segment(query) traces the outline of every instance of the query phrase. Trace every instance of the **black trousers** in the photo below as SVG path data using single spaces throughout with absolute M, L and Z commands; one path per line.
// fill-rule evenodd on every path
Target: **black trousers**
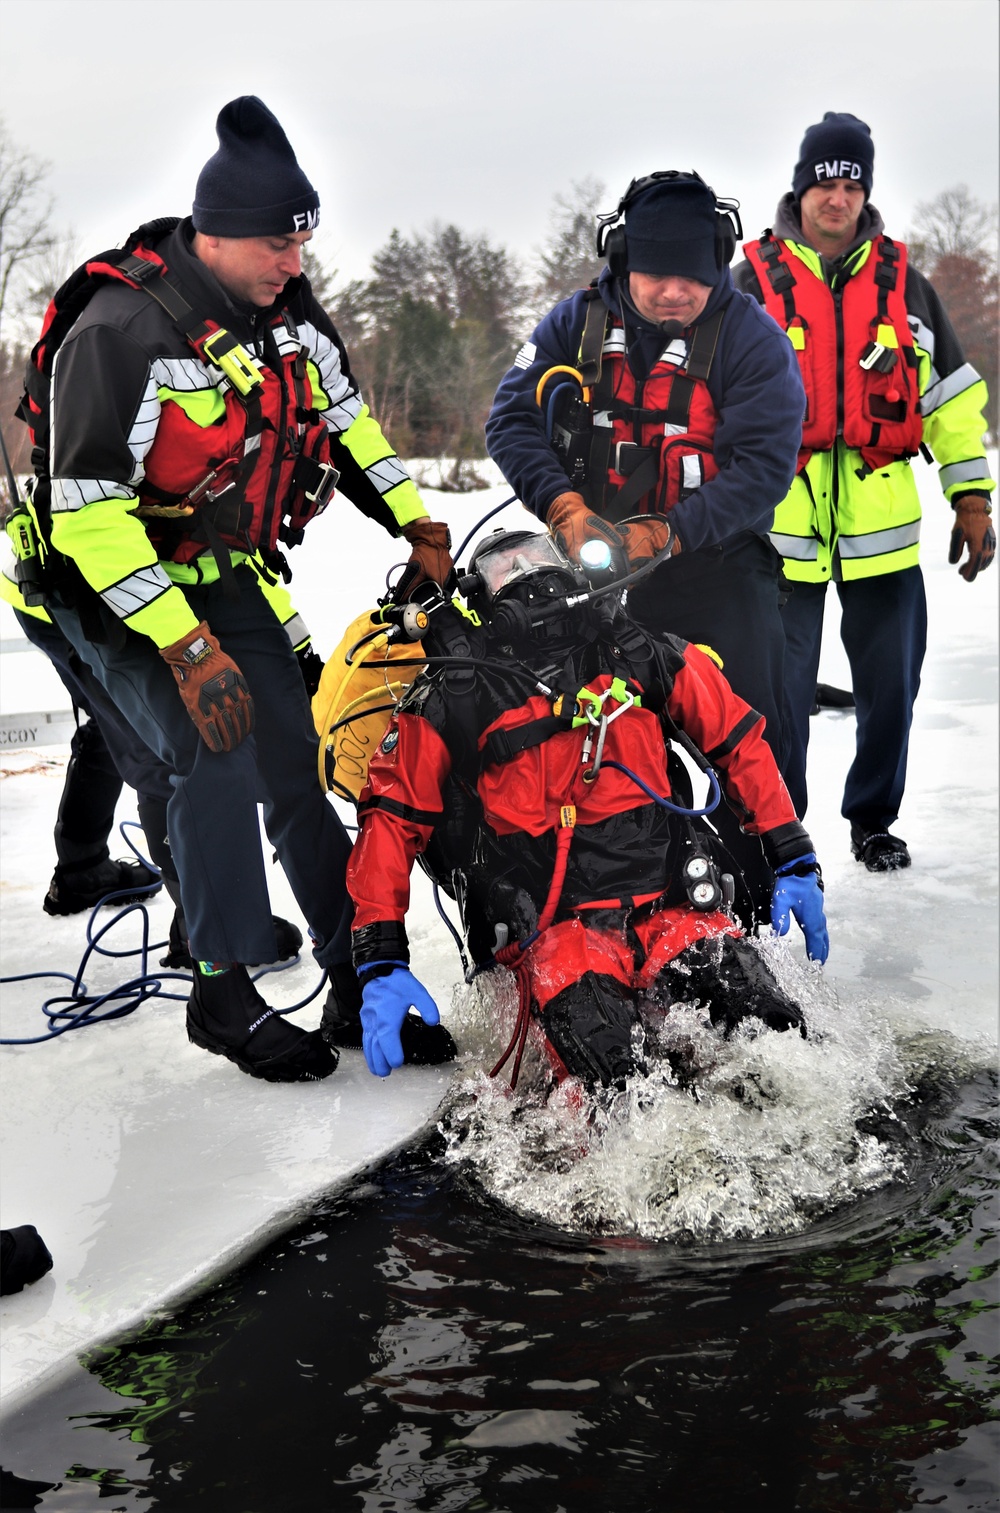
M 785 759 L 783 704 L 785 641 L 781 607 L 781 558 L 767 539 L 747 531 L 720 544 L 671 559 L 629 593 L 628 612 L 651 630 L 668 632 L 696 645 L 709 645 L 723 661 L 723 672 L 734 691 L 765 718 L 765 737 L 781 770 Z M 758 838 L 745 835 L 724 803 L 709 817 L 743 875 L 756 923 L 769 923 L 773 879 Z
M 14 614 L 27 639 L 45 654 L 56 670 L 77 711 L 87 716 L 75 731 L 54 833 L 57 861 L 66 868 L 93 866 L 107 859 L 109 837 L 123 782 L 136 789 L 140 810 L 164 809 L 172 793 L 169 770 L 135 733 L 88 666 L 81 659 L 56 624 L 16 610 Z M 170 866 L 168 858 L 153 856 L 157 867 Z M 148 837 L 152 850 L 156 849 L 153 837 Z
M 249 569 L 238 567 L 239 598 L 228 598 L 219 583 L 183 588 L 197 620 L 207 621 L 222 647 L 242 670 L 254 698 L 256 731 L 230 753 L 211 753 L 186 712 L 172 673 L 149 638 L 128 631 L 122 649 L 86 641 L 77 612 L 57 602 L 52 611 L 59 626 L 126 719 L 171 772 L 171 790 L 166 823 L 193 957 L 200 960 L 250 963 L 274 959 L 275 943 L 256 808 L 258 798 L 263 806 L 265 828 L 313 936 L 316 957 L 322 967 L 350 960 L 350 911 L 344 878 L 351 842 L 318 783 L 318 740 L 294 650 Z
M 927 624 L 926 597 L 921 569 L 915 568 L 836 584 L 841 607 L 841 638 L 849 659 L 857 721 L 856 755 L 847 775 L 842 806 L 843 817 L 874 830 L 886 829 L 897 819 L 904 791 L 910 729 L 926 646 Z M 789 740 L 785 768 L 786 781 L 799 817 L 805 814 L 808 799 L 806 769 L 810 724 L 820 657 L 827 583 L 794 583 L 782 613 L 786 639 L 785 718 Z

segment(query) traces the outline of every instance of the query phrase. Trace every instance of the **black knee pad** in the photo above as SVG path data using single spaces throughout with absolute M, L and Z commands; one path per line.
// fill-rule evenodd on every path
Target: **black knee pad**
M 802 1010 L 785 993 L 760 955 L 743 939 L 727 935 L 720 938 L 699 941 L 688 947 L 663 969 L 654 987 L 655 994 L 672 1002 L 693 1003 L 696 999 L 708 1008 L 712 1024 L 729 1035 L 744 1018 L 757 1017 L 773 1030 L 798 1029 L 804 1038 L 806 1032 Z
M 541 1021 L 547 1036 L 570 1074 L 579 1078 L 588 1086 L 622 1086 L 629 1075 L 644 1068 L 636 1044 L 637 1011 L 632 996 L 626 988 L 612 977 L 589 972 L 549 1001 L 542 1014 Z

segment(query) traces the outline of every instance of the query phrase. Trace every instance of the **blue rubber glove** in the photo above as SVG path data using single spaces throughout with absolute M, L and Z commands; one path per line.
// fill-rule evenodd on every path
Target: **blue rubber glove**
M 404 965 L 393 963 L 389 974 L 369 977 L 362 983 L 362 1004 L 360 1012 L 362 1027 L 362 1047 L 369 1070 L 376 1076 L 385 1077 L 405 1062 L 400 1033 L 410 1007 L 415 1007 L 426 1024 L 435 1025 L 439 1023 L 439 1011 L 429 993 Z
M 771 923 L 776 936 L 784 936 L 788 932 L 791 915 L 795 918 L 805 936 L 807 955 L 812 960 L 825 962 L 829 953 L 829 938 L 824 908 L 821 874 L 815 853 L 810 852 L 778 868 L 771 904 Z

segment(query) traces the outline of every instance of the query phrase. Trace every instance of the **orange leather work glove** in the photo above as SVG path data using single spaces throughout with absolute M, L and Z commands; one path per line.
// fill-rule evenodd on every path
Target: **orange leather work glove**
M 411 547 L 411 556 L 393 591 L 397 602 L 405 602 L 411 592 L 420 584 L 428 580 L 445 589 L 454 573 L 454 564 L 450 553 L 451 541 L 449 529 L 445 523 L 433 521 L 428 517 L 422 517 L 409 523 L 402 528 L 402 534 Z
M 615 528 L 621 538 L 629 569 L 634 570 L 662 552 L 675 557 L 681 550 L 680 540 L 672 531 L 667 519 L 661 515 L 645 515 L 629 518 L 617 523 Z
M 209 749 L 215 753 L 232 751 L 254 728 L 254 705 L 248 686 L 236 664 L 221 649 L 204 620 L 183 638 L 159 652 L 172 671 L 187 711 Z
M 948 562 L 953 565 L 959 563 L 964 549 L 968 547 L 968 559 L 959 569 L 960 575 L 971 583 L 980 571 L 988 567 L 994 558 L 996 550 L 996 536 L 991 521 L 991 507 L 987 499 L 978 494 L 967 494 L 954 499 L 955 524 L 951 534 Z
M 617 572 L 623 560 L 623 541 L 614 526 L 591 510 L 579 493 L 569 492 L 557 496 L 546 512 L 546 522 L 555 540 L 565 555 L 576 564 L 581 562 L 581 549 L 590 541 L 600 541 L 608 546 Z
M 607 521 L 588 508 L 581 495 L 573 492 L 558 496 L 547 512 L 547 522 L 554 537 L 570 559 L 579 563 L 582 548 L 590 541 L 602 541 L 609 547 L 615 574 L 634 570 L 668 547 L 671 541 L 670 556 L 680 551 L 680 543 L 665 517 L 658 515 L 635 516 L 617 523 Z

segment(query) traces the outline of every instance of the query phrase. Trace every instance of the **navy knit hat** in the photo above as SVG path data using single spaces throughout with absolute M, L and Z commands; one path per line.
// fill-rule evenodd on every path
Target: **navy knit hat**
M 808 128 L 801 144 L 799 160 L 794 171 L 792 187 L 794 198 L 798 201 L 806 190 L 837 178 L 854 180 L 864 188 L 866 201 L 871 192 L 873 181 L 874 146 L 868 125 L 850 113 L 826 112 L 822 122 Z
M 629 271 L 663 277 L 671 275 L 693 279 L 707 285 L 715 285 L 719 272 L 716 259 L 716 204 L 714 194 L 707 185 L 685 179 L 654 183 L 625 208 L 625 236 Z
M 301 169 L 280 123 L 259 98 L 244 95 L 223 106 L 216 123 L 220 147 L 204 166 L 198 178 L 193 209 L 193 222 L 197 232 L 231 238 L 289 235 L 316 227 L 319 217 L 319 196 Z

